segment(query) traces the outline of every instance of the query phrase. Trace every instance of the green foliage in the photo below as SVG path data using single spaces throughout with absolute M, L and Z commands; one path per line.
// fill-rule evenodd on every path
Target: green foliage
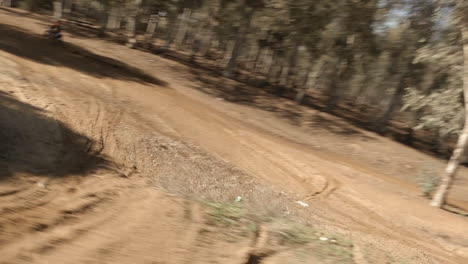
M 304 259 L 306 259 L 308 255 L 312 255 L 331 261 L 334 263 L 353 263 L 353 251 L 352 253 L 353 246 L 352 242 L 343 237 L 338 235 L 322 234 L 309 227 L 297 224 L 289 223 L 274 232 L 278 232 L 285 243 L 295 246 L 303 246 L 307 245 L 310 247 L 309 252 L 303 252 L 299 251 L 298 253 L 304 254 Z M 326 240 L 320 240 L 321 237 L 326 238 Z
M 226 227 L 237 225 L 242 218 L 246 215 L 246 210 L 241 206 L 237 204 L 227 203 L 217 203 L 211 202 L 205 204 L 207 208 L 208 223 L 219 226 Z
M 419 64 L 426 68 L 430 68 L 434 80 L 430 91 L 421 91 L 413 87 L 408 88 L 404 97 L 405 104 L 402 110 L 408 110 L 422 113 L 422 116 L 416 125 L 417 129 L 425 128 L 432 129 L 436 129 L 443 136 L 457 134 L 461 129 L 464 121 L 463 90 L 463 55 L 460 44 L 455 39 L 449 40 L 445 39 L 444 41 L 436 44 L 421 47 L 418 51 L 414 63 Z
M 413 111 L 421 111 L 424 115 L 419 119 L 415 129 L 421 129 L 425 128 L 430 129 L 435 129 L 443 136 L 447 135 L 458 134 L 462 127 L 464 118 L 464 111 L 461 99 L 462 92 L 460 87 L 451 89 L 447 88 L 442 90 L 433 92 L 428 95 L 426 95 L 412 88 L 407 89 L 407 92 L 405 96 L 405 102 L 406 104 L 402 110 L 409 109 Z

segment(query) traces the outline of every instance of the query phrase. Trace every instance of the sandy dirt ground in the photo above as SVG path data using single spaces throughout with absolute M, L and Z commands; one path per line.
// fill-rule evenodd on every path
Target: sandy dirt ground
M 468 219 L 461 209 L 455 212 L 430 208 L 416 185 L 418 173 L 427 167 L 440 172 L 443 162 L 391 141 L 353 127 L 337 119 L 265 94 L 248 100 L 232 100 L 221 91 L 235 91 L 241 84 L 150 54 L 98 39 L 65 34 L 65 44 L 52 43 L 40 37 L 48 18 L 11 9 L 0 9 L 0 181 L 0 263 L 468 263 Z M 211 224 L 213 203 L 220 204 L 233 201 L 240 195 L 246 208 L 255 214 L 255 228 L 245 228 L 244 220 L 228 225 Z M 299 243 L 284 233 L 284 222 L 310 226 L 324 237 L 337 237 L 335 244 Z M 467 172 L 462 170 L 450 197 L 451 203 L 463 208 L 467 202 Z M 308 207 L 297 205 L 298 200 L 306 202 Z M 301 113 L 299 117 L 291 118 L 291 113 Z

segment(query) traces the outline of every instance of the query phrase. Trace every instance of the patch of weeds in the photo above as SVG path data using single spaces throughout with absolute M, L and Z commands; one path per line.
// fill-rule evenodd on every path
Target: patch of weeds
M 280 235 L 284 245 L 296 246 L 301 245 L 305 247 L 306 251 L 300 251 L 303 259 L 306 252 L 309 256 L 313 255 L 329 263 L 353 263 L 353 246 L 352 242 L 341 236 L 337 235 L 332 235 L 320 233 L 309 227 L 301 225 L 292 225 L 290 224 L 276 232 Z
M 302 245 L 307 244 L 315 240 L 317 237 L 311 229 L 307 227 L 295 225 L 290 227 L 279 230 L 277 232 L 280 236 L 281 239 L 283 243 L 288 244 Z
M 223 240 L 227 242 L 234 243 L 239 241 L 239 237 L 234 234 L 228 232 L 224 232 L 222 233 L 223 235 Z
M 353 247 L 351 242 L 342 238 L 331 238 L 325 235 L 323 237 L 329 238 L 327 240 L 319 240 L 322 236 L 314 233 L 310 230 L 306 231 L 303 229 L 292 229 L 282 233 L 287 236 L 286 238 L 291 246 L 303 246 L 302 248 L 294 250 L 298 262 L 303 263 L 307 263 L 312 259 L 320 259 L 322 263 L 335 263 L 348 264 L 354 263 L 353 256 Z
M 295 250 L 294 251 L 295 257 L 297 261 L 295 262 L 300 263 L 308 263 L 308 259 L 309 260 L 311 255 L 311 251 L 309 249 L 303 248 L 299 248 Z
M 276 245 L 281 247 L 286 250 L 291 249 L 298 250 L 302 248 L 300 252 L 295 251 L 300 256 L 297 260 L 306 261 L 310 257 L 323 259 L 325 263 L 353 263 L 352 243 L 343 237 L 337 235 L 323 234 L 308 226 L 292 221 L 285 219 L 275 219 L 268 225 L 267 230 L 273 234 L 276 239 Z M 222 239 L 228 242 L 236 242 L 246 237 L 250 234 L 258 234 L 260 230 L 259 223 L 265 223 L 265 218 L 251 213 L 244 207 L 242 203 L 228 203 L 204 202 L 207 219 L 207 224 L 218 227 L 216 233 L 222 237 Z
M 353 245 L 351 241 L 339 235 L 323 235 L 323 237 L 327 237 L 328 239 L 324 241 L 320 240 L 316 243 L 315 242 L 316 255 L 323 258 L 334 261 L 332 263 L 354 263 L 353 256 Z
M 213 203 L 205 203 L 206 209 L 207 207 L 208 224 L 223 227 L 230 227 L 234 225 L 238 225 L 241 220 L 246 214 L 246 210 L 241 206 L 237 204 L 227 203 L 217 203 L 211 202 Z
M 234 243 L 249 236 L 249 234 L 258 232 L 258 224 L 247 216 L 247 210 L 241 204 L 208 202 L 204 203 L 206 209 L 207 223 L 209 225 L 215 226 L 219 228 L 217 232 L 224 241 Z
M 418 178 L 419 186 L 423 196 L 427 198 L 432 198 L 432 196 L 437 187 L 438 187 L 440 179 L 439 173 L 437 169 L 433 167 L 427 167 L 422 169 L 418 176 Z
M 407 260 L 400 257 L 394 257 L 390 255 L 387 255 L 387 258 L 389 258 L 391 262 L 389 263 L 394 264 L 410 264 L 410 261 Z
M 315 255 L 322 258 L 326 259 L 333 260 L 333 263 L 354 263 L 353 260 L 352 246 L 344 246 L 338 243 L 332 243 L 327 241 L 323 241 L 316 244 L 315 249 Z
M 254 233 L 258 233 L 259 231 L 259 224 L 257 222 L 253 221 L 249 221 L 247 225 L 247 228 L 249 232 Z

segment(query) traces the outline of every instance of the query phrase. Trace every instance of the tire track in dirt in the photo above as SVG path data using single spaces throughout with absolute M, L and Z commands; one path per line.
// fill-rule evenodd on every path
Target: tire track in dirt
M 280 186 L 288 186 L 301 197 L 307 197 L 326 189 L 328 178 L 307 163 L 311 162 L 299 152 L 283 146 L 276 140 L 259 137 L 244 127 L 237 125 L 237 121 L 227 118 L 222 118 L 215 114 L 216 110 L 207 107 L 191 100 L 178 93 L 175 98 L 168 98 L 160 100 L 165 104 L 151 107 L 161 114 L 182 137 L 192 140 L 218 155 L 226 161 L 232 162 L 249 173 Z M 204 127 L 199 127 L 196 123 L 203 123 Z M 177 118 L 178 116 L 191 117 L 182 119 Z M 171 108 L 171 110 L 161 111 L 161 109 Z M 176 105 L 181 106 L 176 108 L 170 105 Z M 241 155 L 249 152 L 249 156 Z M 135 95 L 128 94 L 129 98 Z M 226 149 L 225 146 L 232 146 Z

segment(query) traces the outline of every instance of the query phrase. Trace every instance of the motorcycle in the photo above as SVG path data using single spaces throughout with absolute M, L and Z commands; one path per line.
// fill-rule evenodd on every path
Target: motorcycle
M 48 29 L 50 30 L 46 30 L 43 35 L 47 38 L 51 40 L 62 42 L 63 40 L 62 34 L 60 32 L 56 33 L 57 32 L 52 32 L 52 30 Z

